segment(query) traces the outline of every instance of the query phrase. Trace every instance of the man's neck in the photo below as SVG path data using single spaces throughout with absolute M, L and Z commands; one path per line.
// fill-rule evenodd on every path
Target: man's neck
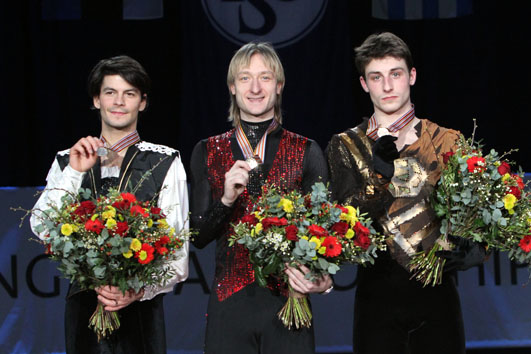
M 128 135 L 137 130 L 135 129 L 120 130 L 116 129 L 102 129 L 101 134 L 105 139 L 110 146 L 114 145 L 116 143 Z
M 374 116 L 378 125 L 378 127 L 382 127 L 386 128 L 393 124 L 396 121 L 407 113 L 411 108 L 411 103 L 410 103 L 398 111 L 395 112 L 390 114 L 383 112 L 384 111 L 375 110 Z

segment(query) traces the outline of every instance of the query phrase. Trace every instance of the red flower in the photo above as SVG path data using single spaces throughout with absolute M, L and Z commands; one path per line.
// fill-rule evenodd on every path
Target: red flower
M 519 246 L 524 252 L 529 253 L 531 250 L 531 235 L 525 235 L 521 240 L 519 244 Z
M 162 247 L 167 244 L 168 244 L 170 240 L 168 236 L 166 235 L 164 235 L 155 242 L 155 247 L 158 248 Z
M 308 227 L 308 231 L 311 235 L 319 237 L 329 236 L 328 235 L 327 231 L 323 227 L 313 224 Z
M 366 250 L 370 246 L 371 242 L 370 238 L 369 237 L 370 232 L 369 229 L 364 226 L 363 226 L 361 222 L 357 222 L 354 227 L 355 235 L 354 244 Z
M 442 155 L 443 159 L 443 163 L 447 164 L 451 156 L 455 155 L 456 154 L 452 151 L 449 151 L 443 154 Z
M 127 222 L 122 222 L 118 221 L 117 224 L 116 228 L 115 233 L 121 236 L 125 236 L 127 233 L 129 229 Z
M 104 228 L 105 228 L 102 222 L 98 219 L 97 219 L 93 221 L 89 219 L 90 220 L 87 220 L 85 224 L 85 228 L 87 231 L 91 231 L 96 233 L 99 235 Z
M 124 200 L 120 201 L 117 201 L 112 204 L 113 207 L 119 210 L 126 210 L 130 207 L 130 203 Z
M 499 165 L 497 169 L 499 173 L 499 174 L 503 176 L 504 175 L 507 173 L 510 173 L 511 169 L 510 170 L 510 166 L 507 162 L 503 161 L 500 166 Z
M 136 198 L 133 194 L 129 193 L 121 193 L 121 196 L 123 200 L 130 203 L 134 203 L 137 199 Z
M 348 209 L 340 205 L 336 204 L 335 207 L 336 208 L 340 209 L 342 213 L 348 214 Z
M 161 255 L 165 255 L 170 252 L 169 251 L 166 247 L 158 247 L 157 249 L 156 247 L 157 253 L 159 253 Z
M 155 207 L 151 207 L 150 210 L 151 214 L 158 215 L 160 215 L 161 211 L 161 208 Z
M 337 238 L 335 237 L 329 236 L 325 238 L 326 239 L 322 242 L 321 246 L 326 247 L 326 249 L 325 254 L 324 252 L 325 257 L 335 257 L 339 255 L 341 253 L 342 247 Z
M 310 195 L 305 195 L 304 198 L 303 205 L 308 209 L 312 208 L 311 197 Z
M 297 234 L 298 230 L 297 226 L 293 225 L 289 225 L 285 228 L 286 234 L 286 238 L 291 241 L 297 241 L 298 239 Z
M 486 169 L 485 164 L 485 159 L 481 157 L 475 156 L 473 156 L 467 160 L 468 170 L 470 173 L 474 173 L 476 171 L 481 172 L 485 170 Z
M 135 252 L 135 258 L 137 258 L 139 263 L 143 264 L 147 264 L 151 262 L 154 258 L 154 254 L 155 248 L 150 245 L 146 243 L 144 243 L 139 251 Z
M 269 218 L 264 218 L 261 222 L 264 230 L 266 230 L 270 228 L 272 226 L 283 226 L 287 225 L 287 219 L 283 218 L 273 217 L 267 217 Z
M 257 224 L 258 222 L 258 220 L 254 214 L 249 214 L 242 217 L 241 220 L 242 223 L 246 223 L 253 226 Z
M 511 190 L 506 193 L 508 194 L 513 194 L 519 201 L 521 198 L 521 189 L 515 186 L 511 186 L 508 188 Z
M 80 204 L 73 213 L 81 217 L 92 214 L 96 208 L 96 205 L 91 201 L 84 201 L 80 203 Z
M 348 230 L 349 228 L 349 224 L 343 221 L 342 221 L 335 223 L 330 229 L 340 236 L 344 236 Z
M 53 255 L 53 252 L 51 250 L 51 243 L 49 243 L 45 245 L 45 252 L 43 252 L 47 255 Z
M 144 217 L 148 217 L 149 215 L 142 206 L 138 205 L 135 205 L 130 208 L 131 215 L 135 216 L 139 214 L 143 216 Z
M 518 187 L 522 190 L 524 189 L 525 185 L 522 179 L 519 175 L 515 174 L 512 175 L 513 180 L 517 183 Z

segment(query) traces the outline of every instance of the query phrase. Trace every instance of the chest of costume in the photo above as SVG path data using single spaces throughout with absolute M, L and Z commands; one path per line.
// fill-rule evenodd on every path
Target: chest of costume
M 246 213 L 251 211 L 253 207 L 253 201 L 246 189 L 238 198 L 229 222 L 217 242 L 215 285 L 217 296 L 221 302 L 254 281 L 254 273 L 253 268 L 249 261 L 248 252 L 244 246 L 237 244 L 229 248 L 227 241 L 232 232 L 231 223 L 235 223 Z M 284 190 L 301 189 L 303 173 L 303 160 L 306 147 L 307 139 L 293 133 L 283 130 L 278 149 L 270 170 L 265 179 L 264 184 L 274 184 Z M 222 197 L 226 171 L 230 170 L 235 161 L 233 155 L 231 145 L 232 130 L 222 135 L 210 138 L 207 142 L 207 155 L 206 159 L 210 186 L 213 200 L 218 200 Z M 279 289 L 283 284 L 278 281 L 271 281 L 269 285 L 270 289 Z

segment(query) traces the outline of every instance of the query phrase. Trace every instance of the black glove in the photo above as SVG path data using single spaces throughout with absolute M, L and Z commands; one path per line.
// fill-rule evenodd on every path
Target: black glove
M 373 163 L 374 171 L 380 174 L 386 178 L 391 179 L 394 174 L 394 165 L 393 161 L 400 156 L 394 141 L 397 140 L 397 137 L 386 135 L 376 140 L 372 147 Z
M 485 260 L 487 256 L 486 248 L 481 244 L 464 238 L 448 235 L 448 239 L 456 246 L 453 250 L 445 251 L 436 251 L 436 256 L 446 259 L 444 267 L 445 272 L 456 270 L 466 270 L 472 267 L 482 264 Z

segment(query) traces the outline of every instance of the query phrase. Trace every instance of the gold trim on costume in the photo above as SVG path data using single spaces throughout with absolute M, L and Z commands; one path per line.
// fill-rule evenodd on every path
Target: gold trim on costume
M 415 157 L 405 157 L 403 158 L 395 159 L 394 162 L 395 171 L 393 176 L 389 185 L 389 191 L 395 198 L 406 197 L 413 197 L 419 194 L 428 178 L 428 176 L 425 170 Z

